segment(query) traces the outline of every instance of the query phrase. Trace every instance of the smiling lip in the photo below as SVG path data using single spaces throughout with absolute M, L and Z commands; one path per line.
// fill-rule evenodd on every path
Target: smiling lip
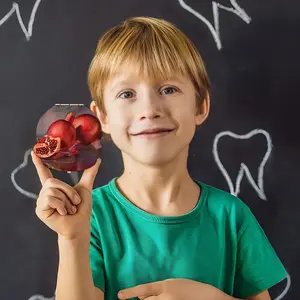
M 173 131 L 173 129 L 163 128 L 155 128 L 151 129 L 147 129 L 140 132 L 141 133 L 133 134 L 134 135 L 145 135 L 158 134 L 167 133 Z
M 148 139 L 149 139 L 161 137 L 165 136 L 171 133 L 174 129 L 148 129 L 150 130 L 141 131 L 143 132 L 133 135 L 136 136 L 142 137 Z

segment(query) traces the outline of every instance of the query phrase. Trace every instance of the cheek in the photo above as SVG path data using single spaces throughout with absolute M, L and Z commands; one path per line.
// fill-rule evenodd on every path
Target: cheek
M 125 136 L 127 132 L 128 134 L 128 130 L 130 123 L 130 116 L 126 111 L 122 110 L 119 108 L 115 108 L 114 110 L 110 110 L 109 117 L 109 125 L 112 138 L 113 136 L 117 137 L 118 139 L 123 136 Z
M 109 124 L 115 128 L 122 127 L 124 123 L 126 123 L 127 118 L 128 120 L 128 113 L 123 109 L 117 106 L 111 106 L 109 109 L 109 114 L 108 112 L 109 118 Z
M 181 127 L 181 130 L 184 131 L 188 130 L 194 127 L 195 127 L 195 110 L 191 107 L 188 105 L 184 105 L 186 106 L 181 106 L 181 109 L 176 110 L 175 115 L 174 114 L 175 119 L 178 123 L 179 127 Z

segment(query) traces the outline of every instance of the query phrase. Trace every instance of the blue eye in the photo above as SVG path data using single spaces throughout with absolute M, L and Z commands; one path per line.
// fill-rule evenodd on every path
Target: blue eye
M 169 87 L 165 88 L 163 91 L 162 89 L 162 93 L 166 95 L 171 94 L 175 91 L 176 91 L 176 89 L 172 87 Z M 166 91 L 166 93 L 163 92 Z
M 118 96 L 123 99 L 127 99 L 131 98 L 132 95 L 133 97 L 133 93 L 129 91 L 126 91 L 122 93 Z M 121 96 L 124 95 L 124 97 Z

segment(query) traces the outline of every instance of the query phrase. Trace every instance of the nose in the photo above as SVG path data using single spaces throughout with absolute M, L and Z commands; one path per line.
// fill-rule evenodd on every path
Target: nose
M 148 91 L 144 91 L 142 95 L 140 95 L 139 104 L 140 104 L 139 117 L 138 119 L 142 120 L 143 119 L 150 119 L 159 118 L 163 117 L 164 113 L 163 109 L 162 100 L 156 92 L 151 90 L 146 90 Z

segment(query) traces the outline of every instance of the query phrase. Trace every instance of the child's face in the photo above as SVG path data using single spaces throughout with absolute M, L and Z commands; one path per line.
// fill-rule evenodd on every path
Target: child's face
M 168 81 L 158 81 L 152 85 L 136 74 L 133 69 L 123 68 L 106 84 L 104 92 L 104 102 L 107 114 L 101 114 L 97 109 L 97 113 L 102 125 L 103 131 L 109 134 L 116 145 L 122 152 L 124 158 L 130 158 L 143 164 L 152 165 L 164 164 L 173 160 L 181 153 L 186 156 L 189 144 L 195 132 L 196 125 L 200 125 L 207 117 L 209 108 L 209 99 L 206 99 L 200 109 L 196 107 L 196 99 L 194 86 L 189 78 L 180 76 Z M 137 135 L 141 131 L 158 128 L 172 129 L 171 132 L 159 136 Z

